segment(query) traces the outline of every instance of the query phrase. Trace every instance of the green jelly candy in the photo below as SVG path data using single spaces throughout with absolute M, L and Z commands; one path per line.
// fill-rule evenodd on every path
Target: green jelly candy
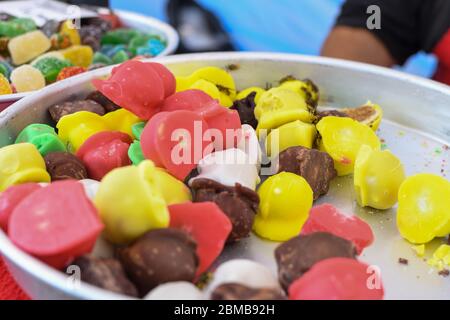
M 146 34 L 142 34 L 133 38 L 130 42 L 128 46 L 128 48 L 135 57 L 136 57 L 138 48 L 146 46 L 149 40 L 153 39 L 156 37 L 153 35 Z
M 10 38 L 16 37 L 20 35 L 24 34 L 37 29 L 35 22 L 31 19 L 27 18 L 17 18 L 7 21 L 0 21 L 0 35 Z
M 117 29 L 106 33 L 102 36 L 101 43 L 103 45 L 117 45 L 121 44 L 128 45 L 129 42 L 135 37 L 141 33 L 138 30 L 121 28 L 122 29 Z
M 24 143 L 28 142 L 36 146 L 41 155 L 44 156 L 51 152 L 67 151 L 65 144 L 60 140 L 55 131 L 54 128 L 44 124 L 31 124 L 21 131 L 16 140 L 15 143 Z
M 134 165 L 139 165 L 143 160 L 144 162 L 145 158 L 142 151 L 140 143 L 140 141 L 136 140 L 130 145 L 128 152 L 128 155 L 131 161 Z
M 111 58 L 110 58 L 106 55 L 100 52 L 96 52 L 94 55 L 93 60 L 93 64 L 97 64 L 101 63 L 102 64 L 109 65 L 113 64 L 113 62 Z
M 72 66 L 71 62 L 67 60 L 63 60 L 53 57 L 46 57 L 37 61 L 33 66 L 42 72 L 44 76 L 47 83 L 51 83 L 55 81 L 58 75 L 62 69 Z
M 124 50 L 120 50 L 122 51 L 118 51 L 113 57 L 112 60 L 114 64 L 119 64 L 124 62 L 130 59 L 130 57 L 126 51 Z
M 140 122 L 135 124 L 131 127 L 133 135 L 137 140 L 141 140 L 141 135 L 145 127 L 146 123 L 147 122 Z

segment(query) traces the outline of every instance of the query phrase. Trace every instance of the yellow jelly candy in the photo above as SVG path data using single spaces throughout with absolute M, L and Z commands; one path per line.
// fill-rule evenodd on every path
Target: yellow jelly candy
M 58 51 L 64 56 L 65 59 L 70 61 L 73 65 L 86 68 L 90 66 L 92 64 L 94 52 L 90 46 L 82 45 L 75 45 L 77 46 L 72 46 L 66 49 Z
M 71 151 L 76 152 L 87 139 L 98 132 L 105 131 L 109 131 L 110 129 L 103 117 L 95 113 L 84 111 L 80 111 L 69 115 L 63 116 L 57 124 L 58 134 L 59 137 L 68 144 L 68 149 Z
M 260 87 L 249 87 L 239 92 L 236 97 L 236 100 L 241 100 L 247 97 L 250 93 L 255 92 L 256 92 L 255 101 L 256 105 L 257 104 L 261 96 L 267 91 Z
M 285 124 L 276 129 L 273 129 L 269 134 L 266 140 L 266 151 L 268 156 L 275 156 L 279 153 L 291 147 L 296 146 L 301 146 L 309 148 L 312 148 L 312 145 L 316 136 L 316 129 L 314 125 L 297 120 L 292 122 Z
M 36 147 L 30 143 L 21 143 L 7 146 L 0 149 L 0 192 L 1 192 L 13 185 L 29 182 L 50 182 L 50 176 L 46 170 L 46 166 L 44 160 Z
M 440 176 L 424 173 L 409 177 L 401 184 L 398 196 L 397 225 L 401 235 L 410 242 L 419 244 L 429 242 L 434 238 L 448 235 L 450 231 L 450 182 Z
M 191 85 L 189 89 L 195 89 L 200 90 L 206 93 L 211 97 L 214 99 L 218 100 L 221 105 L 226 107 L 230 107 L 234 104 L 230 97 L 220 91 L 219 90 L 214 84 L 208 81 L 201 79 L 195 82 Z
M 445 267 L 450 266 L 450 245 L 443 244 L 433 253 L 433 257 L 426 262 L 431 266 L 439 270 L 443 270 Z
M 287 80 L 282 83 L 279 87 L 280 88 L 287 89 L 298 93 L 302 96 L 305 101 L 310 101 L 311 105 L 312 110 L 315 104 L 316 106 L 319 98 L 318 95 L 318 91 L 316 87 L 309 81 L 291 80 Z
M 355 162 L 354 173 L 354 186 L 357 197 L 358 204 L 363 207 L 367 206 L 382 210 L 390 208 L 397 202 L 398 192 L 400 186 L 405 179 L 405 175 L 403 166 L 400 160 L 388 150 L 381 151 L 373 149 L 367 145 L 363 145 L 360 149 Z
M 191 78 L 193 82 L 202 79 L 212 83 L 222 92 L 224 93 L 232 99 L 236 98 L 236 88 L 234 80 L 232 76 L 226 71 L 220 68 L 216 67 L 204 67 L 192 73 Z
M 41 88 L 45 87 L 46 83 L 44 76 L 41 71 L 29 65 L 22 65 L 12 71 L 11 76 L 11 81 L 14 86 L 19 93 L 23 92 L 27 92 L 41 89 Z
M 168 172 L 161 168 L 155 168 L 152 177 L 152 182 L 157 189 L 161 191 L 163 197 L 167 205 L 178 204 L 188 202 L 192 200 L 191 193 L 189 189 L 185 184 L 168 173 Z
M 194 83 L 191 79 L 190 76 L 184 77 L 186 76 L 176 76 L 176 92 L 185 91 L 191 88 L 189 87 Z
M 129 111 L 125 109 L 120 109 L 106 114 L 102 117 L 108 126 L 112 131 L 120 131 L 127 134 L 131 137 L 133 137 L 132 126 L 137 123 L 142 122 L 138 117 Z
M 371 127 L 373 131 L 377 130 L 381 122 L 383 116 L 383 112 L 382 108 L 378 105 L 368 101 L 365 105 L 357 108 L 351 108 L 341 109 L 340 111 L 344 112 L 346 115 L 355 120 Z
M 152 179 L 154 172 L 154 165 L 149 161 L 143 161 L 137 166 L 129 166 L 116 169 L 108 173 L 102 180 L 98 191 L 94 199 L 94 203 L 98 210 L 101 218 L 105 226 L 105 235 L 107 239 L 116 244 L 125 244 L 138 238 L 148 231 L 157 228 L 166 228 L 169 224 L 169 214 L 166 203 L 159 189 L 152 183 Z
M 37 30 L 35 31 L 29 32 L 11 39 L 8 44 L 8 49 L 11 55 L 13 63 L 16 65 L 20 65 L 28 62 L 34 59 L 50 49 L 51 45 L 50 41 L 42 31 Z
M 0 73 L 0 95 L 12 94 L 12 88 L 8 80 L 4 75 Z
M 379 140 L 375 133 L 367 126 L 349 118 L 335 117 L 331 115 L 320 120 L 316 127 L 321 136 L 320 149 L 328 153 L 333 158 L 335 166 L 339 176 L 343 176 L 352 173 L 354 169 L 354 162 L 361 146 L 365 144 L 369 146 L 375 150 L 379 150 L 381 145 Z
M 60 32 L 62 34 L 64 34 L 68 36 L 72 45 L 80 45 L 81 43 L 81 38 L 79 33 L 76 27 L 73 23 L 72 20 L 67 20 L 61 25 Z
M 253 228 L 256 233 L 263 238 L 275 241 L 285 241 L 299 234 L 304 224 L 308 217 L 313 201 L 313 192 L 311 188 L 304 178 L 295 174 L 286 172 L 282 172 L 267 179 L 261 186 L 258 191 L 260 202 L 259 208 L 255 220 Z

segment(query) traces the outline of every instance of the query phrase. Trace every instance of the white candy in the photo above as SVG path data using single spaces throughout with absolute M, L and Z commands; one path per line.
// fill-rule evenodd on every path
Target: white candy
M 206 292 L 210 295 L 214 290 L 214 289 L 223 284 L 230 283 L 237 283 L 254 289 L 262 288 L 281 289 L 280 285 L 276 277 L 269 268 L 252 260 L 242 259 L 235 259 L 224 263 L 219 266 L 213 275 L 213 279 L 207 287 Z
M 238 143 L 237 148 L 245 152 L 248 156 L 251 163 L 257 165 L 258 169 L 261 166 L 262 152 L 256 132 L 251 126 L 247 124 L 243 124 L 241 128 L 242 132 L 242 137 Z
M 85 190 L 87 196 L 92 200 L 94 199 L 96 194 L 97 194 L 100 184 L 100 182 L 95 180 L 89 179 L 82 179 L 84 180 L 79 180 L 80 184 L 81 182 Z
M 177 282 L 171 282 L 160 285 L 148 293 L 144 298 L 146 300 L 204 300 L 204 296 L 201 290 L 199 289 L 192 283 L 183 281 Z
M 235 186 L 236 183 L 240 183 L 243 186 L 255 190 L 257 185 L 260 181 L 258 173 L 258 169 L 256 165 L 251 163 L 249 158 L 245 152 L 239 149 L 233 148 L 225 150 L 214 152 L 199 161 L 198 167 L 199 175 L 189 181 L 190 185 L 195 179 L 206 178 L 228 186 Z

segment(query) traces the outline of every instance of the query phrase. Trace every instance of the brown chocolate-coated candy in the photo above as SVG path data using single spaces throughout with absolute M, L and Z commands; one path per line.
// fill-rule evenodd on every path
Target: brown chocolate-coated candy
M 326 110 L 317 113 L 315 119 L 315 123 L 317 123 L 323 118 L 328 116 L 343 117 L 348 117 L 345 113 L 337 110 Z
M 97 258 L 88 255 L 77 258 L 72 265 L 79 266 L 81 273 L 81 280 L 101 288 L 114 292 L 134 297 L 138 297 L 138 292 L 134 285 L 127 277 L 120 262 L 116 259 L 111 259 Z
M 229 218 L 232 224 L 232 231 L 227 240 L 228 243 L 236 242 L 243 238 L 248 237 L 252 229 L 254 219 L 259 203 L 259 197 L 257 193 L 250 189 L 237 184 L 233 187 L 223 185 L 213 180 L 201 178 L 202 179 L 196 179 L 192 182 L 191 187 L 193 191 L 193 202 L 207 202 L 211 201 L 216 203 L 220 208 Z
M 329 233 L 323 232 L 317 232 L 311 234 L 298 236 L 293 238 L 277 247 L 275 251 L 275 257 L 277 262 L 279 279 L 280 283 L 285 290 L 288 290 L 290 284 L 300 277 L 319 261 L 335 257 L 355 258 L 356 254 L 356 250 L 352 242 Z
M 96 102 L 92 100 L 81 100 L 77 101 L 70 101 L 54 105 L 49 108 L 50 115 L 55 122 L 58 122 L 63 116 L 75 113 L 81 111 L 86 111 L 95 113 L 101 116 L 105 114 L 105 110 L 103 106 Z
M 330 181 L 336 177 L 337 173 L 335 169 L 333 160 L 327 153 L 299 146 L 294 146 L 282 151 L 279 155 L 278 172 L 290 172 L 302 176 L 312 188 L 314 195 L 314 200 L 327 193 L 329 189 Z
M 252 92 L 245 98 L 240 100 L 236 100 L 231 108 L 232 109 L 237 111 L 241 120 L 242 125 L 243 124 L 247 124 L 251 126 L 256 129 L 258 123 L 255 117 L 254 112 L 254 111 L 256 104 L 255 102 L 256 92 Z
M 219 286 L 212 292 L 211 297 L 212 300 L 285 300 L 286 298 L 283 293 L 278 290 L 270 288 L 250 288 L 246 286 L 240 284 L 234 283 L 227 283 Z
M 127 248 L 122 248 L 118 250 L 118 256 L 129 277 L 138 288 L 141 295 L 144 295 L 157 286 L 164 283 L 175 281 L 193 281 L 198 265 L 198 258 L 196 254 L 197 245 L 190 235 L 183 231 L 177 229 L 167 228 L 153 230 L 148 232 Z
M 86 99 L 92 100 L 103 106 L 106 112 L 107 113 L 120 109 L 120 106 L 119 106 L 113 102 L 100 92 L 98 91 L 94 91 L 88 95 Z
M 46 168 L 51 177 L 52 181 L 71 179 L 80 180 L 88 178 L 87 170 L 82 162 L 74 155 L 70 153 L 66 152 L 51 152 L 44 157 Z

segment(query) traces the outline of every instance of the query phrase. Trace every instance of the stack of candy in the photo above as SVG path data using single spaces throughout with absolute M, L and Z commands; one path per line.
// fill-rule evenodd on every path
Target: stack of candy
M 360 205 L 386 210 L 400 201 L 397 217 L 400 233 L 411 242 L 423 243 L 450 233 L 449 181 L 430 175 L 418 175 L 406 179 L 401 162 L 388 150 L 381 151 L 379 141 L 374 131 L 380 123 L 381 109 L 370 103 L 360 108 L 317 112 L 318 89 L 310 80 L 301 81 L 287 76 L 278 87 L 267 90 L 254 86 L 238 93 L 233 79 L 227 71 L 214 67 L 202 68 L 185 77 L 176 77 L 163 65 L 130 60 L 113 69 L 110 78 L 93 80 L 95 90 L 84 100 L 68 101 L 51 106 L 48 111 L 56 126 L 30 124 L 21 131 L 14 144 L 0 149 L 0 226 L 19 248 L 58 269 L 74 264 L 81 268 L 82 280 L 114 292 L 147 299 L 383 299 L 384 291 L 379 274 L 375 275 L 378 286 L 371 290 L 367 285 L 367 265 L 356 258 L 375 240 L 369 225 L 360 218 L 342 213 L 331 204 L 313 205 L 315 200 L 327 193 L 335 176 L 353 174 L 356 202 Z M 247 239 L 253 232 L 262 239 L 280 242 L 275 251 L 278 277 L 265 266 L 247 259 L 232 260 L 213 268 L 225 247 Z M 108 35 L 107 40 L 119 44 L 131 41 L 137 49 L 149 39 L 130 40 L 136 35 L 122 30 Z M 92 248 L 105 240 L 115 253 L 100 257 Z M 261 183 L 260 170 L 267 169 L 266 158 L 275 164 L 273 172 Z M 442 264 L 447 257 L 448 249 L 444 248 L 436 255 L 435 264 Z
M 46 85 L 80 74 L 88 70 L 114 64 L 118 64 L 138 56 L 151 57 L 159 55 L 166 47 L 165 41 L 158 35 L 133 29 L 125 28 L 120 24 L 111 24 L 112 16 L 100 16 L 96 18 L 82 19 L 81 27 L 77 29 L 70 20 L 61 22 L 55 21 L 48 21 L 40 30 L 32 19 L 9 17 L 0 23 L 0 95 L 27 92 L 41 89 Z

